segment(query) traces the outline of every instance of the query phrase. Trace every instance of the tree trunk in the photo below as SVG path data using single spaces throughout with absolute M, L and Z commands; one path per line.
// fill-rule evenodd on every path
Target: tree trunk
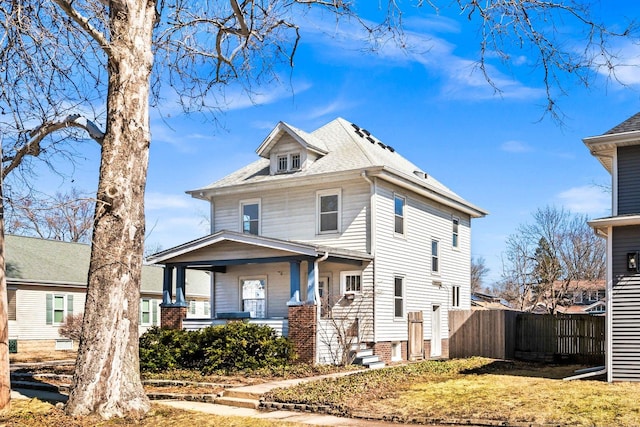
M 103 142 L 85 310 L 82 332 L 72 387 L 66 409 L 69 415 L 97 414 L 104 418 L 125 417 L 143 418 L 150 406 L 142 386 L 139 371 L 139 334 L 138 329 L 141 274 L 145 225 L 144 210 L 144 199 L 150 139 L 149 122 L 149 81 L 153 59 L 151 47 L 152 33 L 155 17 L 155 2 L 143 0 L 110 1 L 110 37 L 108 65 L 109 81 L 107 100 L 107 126 Z
M 4 214 L 3 183 L 1 170 L 0 173 L 0 413 L 7 413 L 10 409 L 10 401 L 11 387 L 10 380 L 9 347 L 8 318 L 8 298 L 6 278 L 5 245 Z M 1 157 L 2 149 L 0 145 L 0 159 Z

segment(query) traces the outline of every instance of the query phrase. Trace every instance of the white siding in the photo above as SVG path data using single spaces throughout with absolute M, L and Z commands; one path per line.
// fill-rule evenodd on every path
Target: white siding
M 47 326 L 46 317 L 46 295 L 51 294 L 67 296 L 68 295 L 73 295 L 73 313 L 84 313 L 85 295 L 84 289 L 79 289 L 56 287 L 35 287 L 22 287 L 16 290 L 16 322 L 13 323 L 15 330 L 9 330 L 9 335 L 13 338 L 21 340 L 53 340 L 62 338 L 58 333 L 59 325 L 53 324 Z
M 375 301 L 375 323 L 376 341 L 407 340 L 407 312 L 424 311 L 424 339 L 431 339 L 431 315 L 433 304 L 438 305 L 442 308 L 441 337 L 448 338 L 447 312 L 451 305 L 451 289 L 453 285 L 460 286 L 460 309 L 470 309 L 470 217 L 466 215 L 422 197 L 407 192 L 378 180 L 375 201 L 376 216 L 375 235 L 376 282 Z M 406 198 L 405 219 L 405 233 L 402 237 L 394 233 L 394 198 L 396 194 Z M 397 275 L 404 278 L 404 318 L 400 319 L 394 317 L 394 279 Z M 439 240 L 439 273 L 431 272 L 431 239 Z M 452 248 L 452 220 L 454 216 L 460 220 L 458 230 L 459 248 Z M 433 283 L 441 283 L 440 287 Z
M 217 197 L 214 201 L 214 231 L 228 230 L 240 232 L 240 200 L 259 198 L 261 202 L 261 234 L 269 237 L 320 244 L 365 252 L 367 248 L 367 214 L 369 202 L 369 185 L 362 179 L 322 185 L 312 185 L 290 189 L 275 189 L 265 193 L 243 193 L 242 195 Z M 316 234 L 316 191 L 338 188 L 341 192 L 341 234 Z

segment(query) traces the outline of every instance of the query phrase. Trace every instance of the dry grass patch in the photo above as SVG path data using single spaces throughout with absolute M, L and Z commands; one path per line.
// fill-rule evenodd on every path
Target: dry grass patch
M 334 380 L 304 384 L 299 387 L 274 391 L 266 398 L 278 401 L 293 401 L 299 403 L 328 405 L 340 412 L 366 414 L 381 417 L 394 417 L 405 420 L 431 418 L 440 419 L 474 419 L 579 426 L 640 426 L 640 384 L 634 383 L 609 384 L 602 381 L 564 381 L 560 379 L 571 375 L 578 366 L 550 366 L 513 362 L 500 362 L 479 358 L 438 362 L 429 361 L 393 368 L 368 372 Z
M 0 416 L 0 425 L 10 427 L 24 427 L 28 426 L 49 427 L 86 427 L 127 426 L 150 427 L 182 427 L 186 425 L 226 427 L 273 427 L 282 426 L 281 422 L 244 417 L 223 417 L 204 413 L 181 410 L 160 405 L 154 404 L 152 409 L 144 419 L 140 421 L 117 419 L 107 421 L 94 417 L 69 417 L 61 410 L 35 399 L 29 400 L 13 400 L 10 414 L 6 416 Z M 287 426 L 302 426 L 299 424 L 287 423 Z

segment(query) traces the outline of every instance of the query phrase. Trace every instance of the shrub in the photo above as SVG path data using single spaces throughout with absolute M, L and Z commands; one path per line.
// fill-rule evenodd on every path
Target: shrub
M 64 320 L 58 331 L 59 335 L 66 338 L 76 341 L 80 341 L 83 318 L 84 313 L 79 313 L 75 314 L 67 315 Z
M 199 370 L 202 374 L 244 372 L 267 368 L 276 369 L 286 365 L 294 359 L 293 347 L 287 338 L 279 337 L 271 327 L 238 322 L 231 322 L 223 326 L 213 326 L 197 331 L 183 331 L 152 328 L 140 337 L 140 364 L 142 372 L 158 372 L 171 369 L 182 369 Z

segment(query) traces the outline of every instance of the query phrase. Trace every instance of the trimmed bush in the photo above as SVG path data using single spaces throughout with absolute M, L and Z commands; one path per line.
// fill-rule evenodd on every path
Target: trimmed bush
M 159 372 L 171 369 L 180 369 L 197 370 L 204 374 L 244 372 L 267 368 L 273 369 L 285 366 L 294 359 L 293 347 L 287 338 L 279 337 L 271 327 L 239 322 L 231 322 L 222 326 L 213 326 L 197 331 L 186 331 L 152 328 L 140 337 L 140 364 L 142 372 Z

